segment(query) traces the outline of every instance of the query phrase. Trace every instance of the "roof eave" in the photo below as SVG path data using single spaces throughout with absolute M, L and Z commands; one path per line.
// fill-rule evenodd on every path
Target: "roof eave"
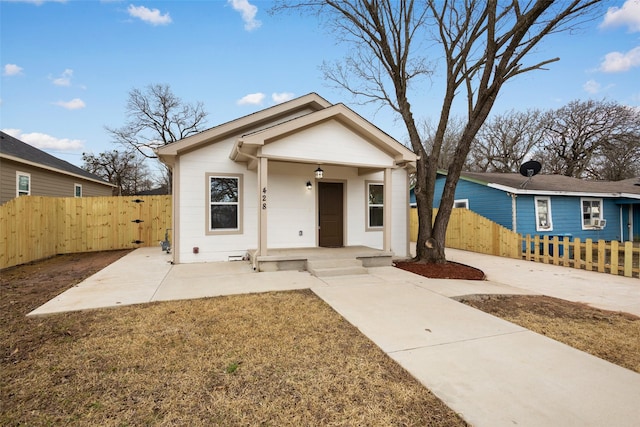
M 88 181 L 103 185 L 113 187 L 117 186 L 104 180 L 96 179 L 92 178 L 66 171 L 39 163 L 27 160 L 17 157 L 1 153 L 0 152 L 0 158 L 2 158 L 34 167 L 58 173 L 80 179 L 86 181 Z
M 523 195 L 568 196 L 591 197 L 602 197 L 617 198 L 621 197 L 640 198 L 640 195 L 629 194 L 625 193 L 605 192 L 572 191 L 547 190 L 525 189 L 498 184 L 490 183 L 486 186 L 513 194 L 519 195 Z

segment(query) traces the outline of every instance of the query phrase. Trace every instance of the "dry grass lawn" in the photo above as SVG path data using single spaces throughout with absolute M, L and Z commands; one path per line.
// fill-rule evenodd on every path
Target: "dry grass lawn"
M 524 296 L 518 295 L 508 296 L 484 295 L 461 299 L 462 302 L 573 347 L 618 365 L 640 373 L 640 318 L 631 314 L 598 309 L 579 303 L 574 303 L 546 296 Z
M 24 318 L 27 312 L 57 293 L 54 286 L 42 286 L 40 293 L 30 285 L 29 278 L 42 274 L 52 284 L 59 275 L 38 271 L 21 279 L 19 274 L 3 274 L 2 284 L 2 383 L 0 387 L 0 425 L 183 425 L 187 426 L 236 425 L 370 425 L 461 426 L 465 422 L 327 305 L 309 291 L 260 294 L 164 303 L 71 313 L 35 318 Z

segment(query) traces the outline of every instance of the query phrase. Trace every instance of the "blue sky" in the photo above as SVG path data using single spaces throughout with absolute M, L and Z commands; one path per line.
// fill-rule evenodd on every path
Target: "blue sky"
M 344 57 L 346 49 L 315 18 L 292 14 L 272 16 L 268 14 L 270 2 L 241 0 L 197 1 L 144 1 L 92 0 L 82 1 L 0 0 L 0 128 L 24 141 L 80 166 L 82 152 L 98 153 L 120 147 L 112 143 L 104 127 L 119 127 L 125 123 L 125 104 L 130 90 L 157 83 L 169 84 L 175 94 L 188 103 L 202 101 L 208 114 L 207 128 L 311 92 L 316 92 L 332 103 L 343 102 L 399 140 L 406 141 L 404 127 L 389 110 L 354 104 L 349 94 L 326 85 L 318 66 Z M 520 76 L 506 85 L 495 106 L 494 113 L 532 108 L 557 108 L 575 99 L 609 99 L 631 106 L 640 107 L 640 0 L 608 0 L 601 17 L 583 26 L 579 31 L 554 35 L 544 42 L 535 53 L 542 58 L 561 57 L 560 61 L 549 65 L 547 71 L 537 71 Z M 436 121 L 441 105 L 439 71 L 416 91 L 413 100 L 415 117 Z

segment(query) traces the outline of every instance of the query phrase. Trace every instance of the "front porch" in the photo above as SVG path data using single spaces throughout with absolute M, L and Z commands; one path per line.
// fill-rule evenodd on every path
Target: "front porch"
M 393 253 L 365 246 L 346 246 L 348 247 L 333 248 L 319 247 L 268 249 L 268 255 L 256 255 L 258 249 L 248 250 L 249 258 L 255 271 L 268 272 L 287 270 L 308 271 L 315 275 L 328 275 L 351 274 L 366 274 L 366 267 L 392 266 Z

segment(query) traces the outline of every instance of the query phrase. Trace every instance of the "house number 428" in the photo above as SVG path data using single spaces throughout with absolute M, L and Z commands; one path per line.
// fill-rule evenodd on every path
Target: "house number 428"
M 267 191 L 266 187 L 263 187 L 262 192 L 262 197 L 261 195 L 262 203 L 262 209 L 265 210 L 267 209 L 267 194 L 266 196 Z

